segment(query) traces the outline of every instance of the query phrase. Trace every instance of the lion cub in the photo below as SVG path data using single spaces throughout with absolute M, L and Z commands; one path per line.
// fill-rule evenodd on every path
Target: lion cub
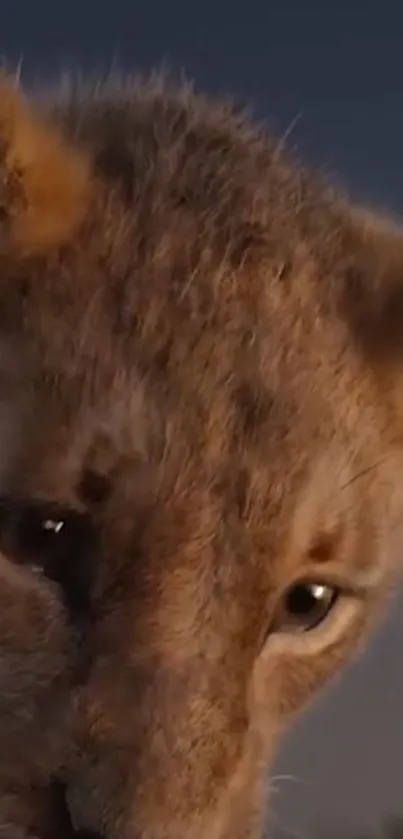
M 162 82 L 115 81 L 27 101 L 10 81 L 0 88 L 0 682 L 0 838 L 19 839 L 97 835 L 106 839 L 257 839 L 261 834 L 265 768 L 288 721 L 359 647 L 395 578 L 403 503 L 403 243 L 401 231 L 356 209 L 285 156 L 280 146 L 233 107 Z

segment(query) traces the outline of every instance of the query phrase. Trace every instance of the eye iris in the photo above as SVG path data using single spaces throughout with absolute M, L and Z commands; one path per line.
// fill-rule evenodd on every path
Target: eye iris
M 283 623 L 288 628 L 298 631 L 307 631 L 314 628 L 325 619 L 337 599 L 338 593 L 334 587 L 319 583 L 299 583 L 292 587 L 287 594 L 284 603 L 284 618 Z

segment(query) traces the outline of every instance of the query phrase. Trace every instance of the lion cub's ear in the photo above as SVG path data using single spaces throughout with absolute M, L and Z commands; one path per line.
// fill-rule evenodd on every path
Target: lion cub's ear
M 34 112 L 15 84 L 0 78 L 0 248 L 13 249 L 23 256 L 43 253 L 68 241 L 83 218 L 89 202 L 91 179 L 89 163 L 83 155 L 68 145 L 56 128 Z
M 353 242 L 355 262 L 347 273 L 344 288 L 345 313 L 353 327 L 355 335 L 373 363 L 397 363 L 401 368 L 403 357 L 403 226 L 396 221 L 383 217 L 362 208 L 356 208 L 351 214 Z

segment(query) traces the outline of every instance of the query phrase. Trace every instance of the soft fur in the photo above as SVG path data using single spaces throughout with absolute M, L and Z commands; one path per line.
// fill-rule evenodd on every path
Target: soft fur
M 11 81 L 0 88 L 0 436 L 0 494 L 10 499 L 46 500 L 88 514 L 98 541 L 89 572 L 86 555 L 70 554 L 68 570 L 47 568 L 42 576 L 9 552 L 0 532 L 0 835 L 6 839 L 53 839 L 87 831 L 112 839 L 255 839 L 260 836 L 266 765 L 287 722 L 357 649 L 395 576 L 402 505 L 403 240 L 399 229 L 355 208 L 288 160 L 280 146 L 234 108 L 158 80 L 72 88 L 27 102 Z M 282 621 L 281 603 L 288 588 L 299 579 L 337 585 L 342 593 L 326 620 L 310 632 L 298 633 Z M 77 617 L 63 597 L 66 571 L 89 592 L 88 608 Z

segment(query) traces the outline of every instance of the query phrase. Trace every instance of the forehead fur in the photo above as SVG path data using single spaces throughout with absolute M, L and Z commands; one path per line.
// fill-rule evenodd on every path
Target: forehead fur
M 172 89 L 166 82 L 110 82 L 94 88 L 75 86 L 33 104 L 35 119 L 11 96 L 8 125 L 14 126 L 13 154 L 32 164 L 35 184 L 40 161 L 49 168 L 53 153 L 60 179 L 60 195 L 47 175 L 48 189 L 70 233 L 70 248 L 24 273 L 25 306 L 41 314 L 41 325 L 35 324 L 36 341 L 40 332 L 44 363 L 51 367 L 63 390 L 64 405 L 74 391 L 75 407 L 92 402 L 98 417 L 101 403 L 121 447 L 124 426 L 141 429 L 147 440 L 135 444 L 144 451 L 162 452 L 170 436 L 177 460 L 198 456 L 213 471 L 217 469 L 229 493 L 236 494 L 235 477 L 228 478 L 236 451 L 250 452 L 248 470 L 258 476 L 265 461 L 280 463 L 286 481 L 285 452 L 299 446 L 298 457 L 286 456 L 297 465 L 309 456 L 309 439 L 326 447 L 334 436 L 352 433 L 369 380 L 354 349 L 362 310 L 354 323 L 343 315 L 349 288 L 361 288 L 365 272 L 350 213 L 344 203 L 285 156 L 280 146 L 229 103 L 214 103 L 185 87 Z M 93 174 L 92 188 L 100 200 L 92 204 L 90 222 L 79 237 L 72 236 L 71 216 L 62 202 L 71 181 L 75 199 L 86 194 L 89 169 Z M 146 414 L 151 411 L 159 421 L 133 423 L 133 405 L 141 403 Z M 330 406 L 337 397 L 343 406 L 349 393 L 349 407 L 335 423 Z M 74 180 L 65 160 L 76 161 L 84 180 Z M 41 229 L 41 215 L 32 203 L 32 213 Z M 66 387 L 66 376 L 77 379 L 72 391 Z M 27 148 L 43 149 L 30 159 Z M 254 481 L 267 483 L 267 471 Z M 245 469 L 238 488 L 247 485 Z M 49 281 L 38 284 L 38 272 Z M 58 300 L 64 299 L 62 318 Z M 48 295 L 49 282 L 56 294 Z

